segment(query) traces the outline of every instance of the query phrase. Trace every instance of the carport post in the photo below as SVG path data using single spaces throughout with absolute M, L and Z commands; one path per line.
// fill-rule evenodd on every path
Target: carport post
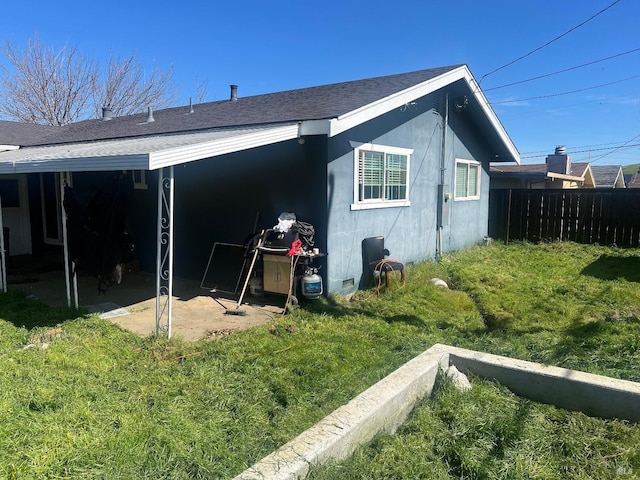
M 7 283 L 6 264 L 7 266 L 6 258 L 6 254 L 4 238 L 3 217 L 2 213 L 2 209 L 1 198 L 0 199 L 0 267 L 2 271 L 1 283 L 2 291 L 7 294 Z
M 59 175 L 60 179 L 60 207 L 62 223 L 63 243 L 64 258 L 67 299 L 67 303 L 70 308 L 71 304 L 71 288 L 70 275 L 73 283 L 74 303 L 75 308 L 78 309 L 79 306 L 78 297 L 77 278 L 75 268 L 70 273 L 67 224 L 67 218 L 66 209 L 64 208 L 65 192 L 65 185 L 69 172 L 65 173 L 61 172 Z
M 167 332 L 167 337 L 171 338 L 172 299 L 173 293 L 173 227 L 174 195 L 174 167 L 169 167 L 168 177 L 164 177 L 164 168 L 159 169 L 158 186 L 157 241 L 156 280 L 156 336 L 162 330 Z M 167 297 L 161 306 L 160 297 Z M 163 326 L 162 319 L 166 316 L 166 322 Z

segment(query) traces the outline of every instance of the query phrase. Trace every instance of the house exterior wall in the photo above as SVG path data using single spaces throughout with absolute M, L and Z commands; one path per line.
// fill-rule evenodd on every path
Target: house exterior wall
M 438 186 L 441 181 L 442 133 L 443 117 L 433 108 L 442 92 L 436 92 L 418 100 L 412 105 L 391 112 L 330 139 L 328 148 L 329 160 L 327 168 L 327 207 L 328 211 L 326 288 L 328 292 L 345 294 L 367 284 L 363 274 L 362 240 L 368 237 L 382 235 L 391 258 L 407 263 L 433 259 L 438 252 L 437 208 L 438 204 Z M 450 223 L 441 230 L 442 252 L 463 248 L 481 240 L 487 235 L 489 178 L 488 173 L 488 152 L 463 113 L 459 114 L 450 113 L 444 164 L 444 183 L 452 193 L 455 183 L 455 159 L 481 161 L 481 199 L 464 201 L 450 200 Z M 410 165 L 410 206 L 359 210 L 350 209 L 354 199 L 354 148 L 364 143 L 414 149 Z
M 324 140 L 308 137 L 302 145 L 295 140 L 207 159 L 175 167 L 174 220 L 174 270 L 176 275 L 188 278 L 202 279 L 214 242 L 243 244 L 255 233 L 278 224 L 278 215 L 283 212 L 294 212 L 299 220 L 315 225 L 318 248 L 324 251 L 327 246 L 323 243 L 325 218 L 326 150 Z M 146 201 L 136 206 L 137 221 L 145 223 L 144 244 L 150 247 L 138 252 L 143 270 L 155 271 L 155 215 L 152 215 L 153 225 L 149 221 L 149 213 L 157 211 L 157 173 L 153 172 Z

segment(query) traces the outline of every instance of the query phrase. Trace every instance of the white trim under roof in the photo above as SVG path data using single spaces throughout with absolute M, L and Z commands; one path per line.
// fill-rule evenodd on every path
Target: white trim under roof
M 15 150 L 19 148 L 19 146 L 15 145 L 8 145 L 0 144 L 0 152 L 5 151 Z
M 459 80 L 464 79 L 483 112 L 516 163 L 520 164 L 520 155 L 480 88 L 480 87 L 467 67 L 463 65 L 441 75 L 371 103 L 333 119 L 306 121 L 301 124 L 301 135 L 326 135 L 332 137 L 363 123 L 404 105 L 416 99 L 434 92 Z
M 298 137 L 298 122 L 284 125 L 271 125 L 255 127 L 243 127 L 206 132 L 119 139 L 37 147 L 27 147 L 4 152 L 0 152 L 0 174 L 75 171 L 146 170 L 155 170 L 161 168 L 289 140 Z

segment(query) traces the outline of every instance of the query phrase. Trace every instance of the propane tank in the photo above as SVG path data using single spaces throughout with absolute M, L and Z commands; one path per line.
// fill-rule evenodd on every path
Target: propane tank
M 305 273 L 301 280 L 302 288 L 302 292 L 303 296 L 309 299 L 316 299 L 320 297 L 323 293 L 323 289 L 322 278 L 318 273 L 318 268 L 308 267 L 305 269 Z

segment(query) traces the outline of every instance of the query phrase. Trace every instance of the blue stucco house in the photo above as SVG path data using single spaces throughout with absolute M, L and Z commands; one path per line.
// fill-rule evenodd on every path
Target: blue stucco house
M 79 202 L 85 202 L 116 173 L 126 172 L 132 183 L 127 222 L 142 270 L 200 279 L 213 242 L 242 242 L 254 231 L 274 226 L 280 212 L 294 212 L 298 219 L 315 226 L 315 245 L 326 254 L 321 271 L 327 293 L 347 294 L 363 284 L 362 239 L 382 234 L 393 257 L 408 263 L 431 259 L 444 252 L 461 249 L 482 240 L 487 235 L 488 219 L 489 163 L 502 161 L 519 163 L 519 153 L 466 65 L 455 65 L 400 74 L 246 97 L 232 84 L 230 99 L 113 118 L 105 108 L 104 117 L 55 128 L 0 122 L 0 193 L 10 198 L 11 206 L 3 205 L 4 224 L 11 226 L 11 254 L 29 254 L 65 243 L 65 219 L 60 207 L 67 186 Z

